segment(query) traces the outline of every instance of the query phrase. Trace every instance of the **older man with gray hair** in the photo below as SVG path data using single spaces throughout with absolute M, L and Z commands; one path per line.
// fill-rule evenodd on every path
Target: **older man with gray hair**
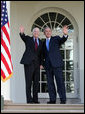
M 42 43 L 40 39 L 39 38 L 39 28 L 37 28 L 37 27 L 33 29 L 33 36 L 31 37 L 27 35 L 27 37 L 24 33 L 24 28 L 22 25 L 20 28 L 20 36 L 23 41 L 24 41 L 26 48 L 25 52 L 24 53 L 20 63 L 23 64 L 24 64 L 25 75 L 26 87 L 26 93 L 27 103 L 39 103 L 38 100 L 39 81 L 40 73 L 40 68 L 42 68 L 42 55 L 41 57 L 42 53 L 41 55 L 42 51 Z M 31 96 L 31 92 L 32 80 L 33 82 L 33 97 Z

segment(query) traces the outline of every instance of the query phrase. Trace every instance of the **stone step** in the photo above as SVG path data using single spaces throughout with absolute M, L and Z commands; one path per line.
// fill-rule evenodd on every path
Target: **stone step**
M 83 104 L 36 104 L 38 103 L 34 104 L 25 104 L 21 103 L 23 104 L 15 103 L 12 103 L 8 104 L 4 104 L 4 106 L 30 106 L 28 107 L 32 106 L 33 108 L 33 106 L 37 107 L 41 106 L 40 107 L 44 106 L 53 107 L 57 106 L 58 107 L 63 107 L 61 106 L 66 107 L 83 107 L 85 105 Z
M 71 100 L 73 102 L 75 100 L 75 102 L 75 103 L 70 104 L 72 103 L 67 102 L 66 104 L 47 104 L 43 102 L 40 104 L 29 104 L 21 103 L 23 104 L 18 103 L 14 103 L 11 101 L 6 101 L 5 99 L 4 106 L 4 110 L 1 110 L 2 113 L 84 113 L 84 104 L 81 104 L 77 102 L 76 102 L 75 98 L 73 101 L 72 100 L 71 98 Z
M 25 113 L 29 112 L 32 113 L 30 112 L 34 113 L 35 111 L 35 113 L 44 112 L 50 112 L 48 113 L 53 112 L 58 112 L 56 113 L 61 112 L 65 112 L 65 113 L 69 112 L 67 113 L 72 112 L 76 113 L 75 112 L 77 113 L 80 112 L 84 112 L 84 105 L 82 104 L 15 104 L 12 103 L 8 104 L 4 104 L 4 110 L 2 110 L 2 113 L 6 113 L 5 112 L 9 113 L 16 112 L 17 110 L 17 114 L 19 111 L 19 113 L 24 112 Z
M 43 109 L 45 110 L 1 110 L 1 113 L 84 113 L 84 110 L 47 110 Z

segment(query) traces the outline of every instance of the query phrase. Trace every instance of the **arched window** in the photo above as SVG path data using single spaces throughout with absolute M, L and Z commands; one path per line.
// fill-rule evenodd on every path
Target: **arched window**
M 49 13 L 46 13 L 40 16 L 34 21 L 31 31 L 34 29 L 32 28 L 38 27 L 42 33 L 44 31 L 42 30 L 46 27 L 50 27 L 52 31 L 53 36 L 54 35 L 58 34 L 62 32 L 62 28 L 64 25 L 68 25 L 69 29 L 69 32 L 73 32 L 73 26 L 70 21 L 67 17 L 59 13 L 51 12 L 47 12 Z

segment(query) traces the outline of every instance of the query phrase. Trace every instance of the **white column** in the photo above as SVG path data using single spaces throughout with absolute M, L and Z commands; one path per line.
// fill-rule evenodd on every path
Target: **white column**
M 5 101 L 6 100 L 10 100 L 10 80 L 9 78 L 6 82 L 2 82 L 1 80 L 1 95 L 3 95 Z M 10 23 L 10 1 L 6 1 L 7 5 L 8 15 L 9 21 L 9 25 Z
M 10 100 L 10 79 L 5 82 L 2 82 L 1 80 L 1 94 L 4 98 L 4 100 Z

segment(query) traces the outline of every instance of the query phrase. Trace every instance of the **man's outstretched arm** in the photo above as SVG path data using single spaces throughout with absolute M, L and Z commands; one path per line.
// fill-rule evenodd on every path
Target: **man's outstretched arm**
M 26 41 L 26 37 L 24 33 L 24 27 L 22 26 L 20 26 L 20 34 L 19 32 L 21 39 L 25 42 Z
M 63 34 L 63 35 L 62 39 L 60 36 L 59 39 L 60 44 L 62 44 L 67 40 L 68 36 L 68 27 L 69 26 L 65 25 L 62 30 Z

